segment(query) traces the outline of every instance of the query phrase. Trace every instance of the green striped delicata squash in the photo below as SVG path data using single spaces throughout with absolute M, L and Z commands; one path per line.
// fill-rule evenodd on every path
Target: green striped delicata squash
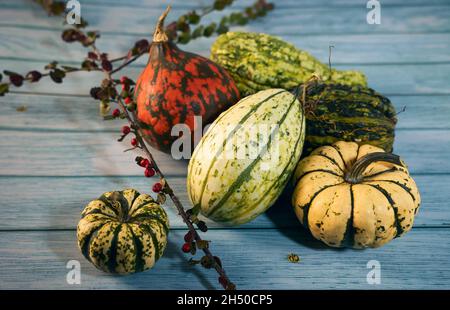
M 273 36 L 259 33 L 241 32 L 228 32 L 219 36 L 212 46 L 210 58 L 229 72 L 236 84 L 242 96 L 250 95 L 264 89 L 273 88 L 293 89 L 298 85 L 305 82 L 314 74 L 319 75 L 325 82 L 332 81 L 338 84 L 367 86 L 366 77 L 359 71 L 343 71 L 332 69 L 330 74 L 329 66 L 323 63 L 307 52 L 297 48 L 293 45 Z
M 388 152 L 392 152 L 395 134 L 395 126 L 397 122 L 396 111 L 390 100 L 370 88 L 358 86 L 350 86 L 335 84 L 327 84 L 316 81 L 312 81 L 305 84 L 306 91 L 303 104 L 305 109 L 306 121 L 306 134 L 303 155 L 308 155 L 313 150 L 320 146 L 329 145 L 342 140 L 355 142 L 359 144 L 370 144 L 381 148 Z
M 266 210 L 276 201 L 289 179 L 300 157 L 303 145 L 305 130 L 305 123 L 302 109 L 300 103 L 293 94 L 283 89 L 268 89 L 242 99 L 235 105 L 219 116 L 203 137 L 194 151 L 188 167 L 187 186 L 189 196 L 192 203 L 203 215 L 215 221 L 231 225 L 243 224 L 250 221 Z
M 143 271 L 152 268 L 156 261 L 162 256 L 167 244 L 167 237 L 169 230 L 169 223 L 167 215 L 163 208 L 149 195 L 140 193 L 133 189 L 126 189 L 122 191 L 106 192 L 99 198 L 88 203 L 82 213 L 82 217 L 77 228 L 78 245 L 83 255 L 94 265 L 99 269 L 111 273 L 126 274 Z

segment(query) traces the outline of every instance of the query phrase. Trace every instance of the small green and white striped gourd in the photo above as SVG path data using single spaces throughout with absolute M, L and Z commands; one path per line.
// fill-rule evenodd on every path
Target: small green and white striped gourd
M 268 209 L 280 195 L 289 179 L 301 155 L 305 134 L 305 121 L 302 107 L 296 96 L 284 89 L 267 89 L 242 99 L 236 104 L 219 116 L 212 124 L 195 149 L 188 166 L 187 187 L 189 196 L 194 208 L 198 208 L 203 215 L 215 221 L 230 225 L 237 225 L 249 222 Z
M 169 223 L 167 215 L 163 208 L 149 195 L 140 193 L 133 189 L 126 189 L 122 191 L 106 192 L 99 198 L 88 203 L 82 213 L 82 217 L 77 228 L 78 245 L 83 255 L 94 265 L 99 269 L 108 272 L 122 274 L 126 274 L 143 271 L 152 268 L 155 263 L 162 255 L 167 244 L 167 236 L 169 229 Z

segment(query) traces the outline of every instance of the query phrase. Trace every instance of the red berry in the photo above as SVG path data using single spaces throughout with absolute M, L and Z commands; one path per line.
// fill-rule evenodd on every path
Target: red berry
M 103 70 L 107 71 L 111 71 L 113 67 L 111 62 L 105 59 L 106 60 L 102 60 L 101 65 Z
M 94 52 L 90 51 L 92 52 L 88 52 L 88 58 L 92 60 L 98 60 L 98 55 Z
M 141 166 L 147 168 L 150 166 L 150 163 L 148 159 L 145 158 L 143 159 L 139 162 L 140 167 Z
M 112 113 L 113 116 L 115 117 L 119 117 L 120 115 L 120 110 L 118 109 L 114 109 Z
M 162 184 L 158 182 L 154 184 L 152 190 L 156 193 L 160 192 L 162 189 Z
M 125 104 L 129 104 L 133 102 L 132 101 L 131 97 L 126 97 L 124 100 Z
M 30 71 L 26 76 L 26 78 L 30 79 L 31 82 L 35 82 L 39 81 L 42 76 L 42 75 L 39 71 L 33 70 L 35 71 Z
M 122 90 L 124 91 L 128 91 L 129 89 L 129 85 L 127 84 L 122 84 Z
M 130 127 L 126 125 L 122 127 L 122 133 L 125 135 L 130 133 L 131 131 Z
M 192 242 L 193 238 L 193 235 L 191 231 L 189 231 L 189 232 L 185 234 L 184 239 L 185 242 Z
M 191 249 L 191 247 L 190 243 L 186 242 L 187 243 L 184 243 L 182 247 L 182 251 L 185 253 L 189 253 Z
M 125 83 L 128 81 L 128 77 L 126 76 L 122 76 L 120 79 L 120 83 L 124 84 Z
M 137 146 L 138 144 L 138 142 L 136 138 L 132 138 L 131 141 L 131 145 L 133 146 Z
M 155 174 L 155 170 L 152 168 L 146 168 L 144 173 L 146 177 L 153 177 Z
M 17 74 L 13 74 L 9 76 L 10 80 L 10 81 L 14 86 L 18 87 L 22 86 L 24 78 L 21 75 Z

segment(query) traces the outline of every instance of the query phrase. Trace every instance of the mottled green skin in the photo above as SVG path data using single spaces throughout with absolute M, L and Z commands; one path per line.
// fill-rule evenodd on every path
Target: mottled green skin
M 305 132 L 305 124 L 304 117 L 300 102 L 293 94 L 283 89 L 268 89 L 242 99 L 222 114 L 216 119 L 195 149 L 188 166 L 187 185 L 187 191 L 193 205 L 200 208 L 201 213 L 212 220 L 229 225 L 238 225 L 249 222 L 272 206 L 285 187 L 301 155 Z M 267 126 L 270 130 L 270 134 L 257 136 L 257 126 Z M 250 146 L 261 146 L 250 156 Z
M 167 235 L 169 231 L 169 223 L 167 215 L 163 208 L 149 195 L 140 193 L 133 189 L 128 189 L 121 191 L 107 192 L 97 199 L 90 202 L 82 212 L 82 217 L 77 227 L 77 236 L 79 248 L 84 256 L 99 269 L 111 273 L 126 274 L 143 271 L 152 267 L 158 259 L 162 256 L 167 244 Z
M 304 106 L 306 114 L 306 137 L 303 155 L 307 156 L 316 148 L 325 145 L 330 145 L 340 140 L 357 142 L 359 144 L 369 144 L 383 148 L 386 152 L 392 152 L 395 134 L 396 112 L 389 99 L 369 88 L 357 86 L 352 87 L 343 85 L 318 83 L 309 83 L 306 88 L 306 93 Z
M 278 38 L 265 34 L 241 32 L 229 32 L 219 36 L 211 48 L 211 59 L 225 68 L 232 76 L 243 98 L 263 89 L 278 88 L 291 89 L 308 80 L 312 74 L 319 75 L 324 82 L 331 80 L 336 83 L 347 85 L 356 85 L 367 86 L 366 77 L 359 71 L 347 71 L 331 70 L 331 79 L 329 67 L 308 53 L 297 48 L 293 45 Z

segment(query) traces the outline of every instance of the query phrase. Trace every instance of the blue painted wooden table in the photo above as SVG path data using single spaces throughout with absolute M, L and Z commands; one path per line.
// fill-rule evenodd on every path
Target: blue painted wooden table
M 329 44 L 334 46 L 332 61 L 336 68 L 360 69 L 367 74 L 370 86 L 389 97 L 399 110 L 405 106 L 406 112 L 399 114 L 395 151 L 405 159 L 421 191 L 423 203 L 412 232 L 379 249 L 359 251 L 331 249 L 312 239 L 298 223 L 287 201 L 282 200 L 253 222 L 237 228 L 227 228 L 211 223 L 206 238 L 212 241 L 212 250 L 222 258 L 229 276 L 242 289 L 265 288 L 288 289 L 434 289 L 450 289 L 450 160 L 450 13 L 450 0 L 411 1 L 391 0 L 381 1 L 381 25 L 369 25 L 366 21 L 366 0 L 276 1 L 276 9 L 267 17 L 244 28 L 277 35 L 312 53 L 323 61 L 327 61 Z M 101 75 L 76 73 L 60 85 L 44 82 L 21 88 L 0 99 L 0 289 L 76 289 L 80 288 L 131 289 L 201 289 L 218 288 L 216 273 L 187 265 L 187 257 L 178 250 L 185 230 L 172 205 L 167 207 L 172 225 L 168 249 L 154 269 L 144 273 L 123 277 L 106 274 L 97 270 L 82 257 L 76 246 L 75 228 L 84 204 L 107 190 L 134 187 L 145 192 L 150 192 L 148 180 L 140 176 L 142 172 L 133 162 L 134 154 L 121 152 L 125 146 L 115 142 L 119 125 L 113 122 L 101 122 L 96 103 L 87 95 L 91 86 L 101 81 Z M 0 69 L 13 69 L 20 72 L 42 67 L 53 59 L 68 65 L 77 63 L 86 53 L 82 46 L 64 44 L 60 39 L 61 19 L 48 17 L 36 4 L 23 0 L 1 0 L 0 5 Z M 119 56 L 135 41 L 143 37 L 149 38 L 157 18 L 168 2 L 160 0 L 137 0 L 131 8 L 120 0 L 81 0 L 82 16 L 103 33 L 98 48 Z M 186 162 L 176 161 L 158 152 L 156 157 L 185 204 L 189 205 L 185 187 Z M 81 261 L 81 285 L 69 285 L 66 280 L 68 260 Z M 171 19 L 211 1 L 174 1 Z M 367 281 L 367 262 L 375 259 L 381 264 L 381 285 L 370 285 Z M 207 56 L 212 38 L 194 41 L 184 48 Z M 144 58 L 124 73 L 135 78 L 146 63 Z M 302 257 L 299 264 L 288 263 L 287 256 L 291 251 Z M 252 1 L 237 1 L 233 8 L 241 8 Z

